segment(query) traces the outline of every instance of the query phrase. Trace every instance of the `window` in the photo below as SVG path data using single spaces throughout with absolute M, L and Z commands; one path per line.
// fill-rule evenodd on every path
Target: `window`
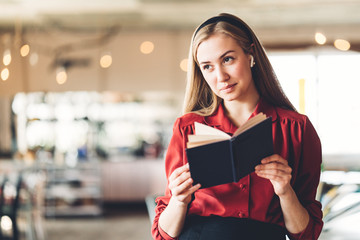
M 285 92 L 293 104 L 298 110 L 301 103 L 301 87 L 298 82 L 303 78 L 305 83 L 304 91 L 305 103 L 305 114 L 309 116 L 321 139 L 324 155 L 360 155 L 360 149 L 359 145 L 360 127 L 359 123 L 360 113 L 360 68 L 358 68 L 360 57 L 360 53 L 331 51 L 332 52 L 284 53 L 270 53 L 269 57 L 274 69 Z

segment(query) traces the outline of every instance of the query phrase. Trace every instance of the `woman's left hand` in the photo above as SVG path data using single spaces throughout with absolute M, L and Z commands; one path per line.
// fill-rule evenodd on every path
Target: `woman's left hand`
M 283 195 L 288 192 L 289 189 L 291 189 L 290 181 L 292 177 L 291 174 L 292 170 L 289 166 L 287 161 L 277 154 L 275 154 L 265 158 L 261 160 L 261 164 L 255 167 L 255 173 L 259 176 L 270 180 L 274 188 L 274 192 L 279 196 Z

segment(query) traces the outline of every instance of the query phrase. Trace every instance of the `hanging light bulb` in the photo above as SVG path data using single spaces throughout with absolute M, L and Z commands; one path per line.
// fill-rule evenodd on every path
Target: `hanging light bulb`
M 100 62 L 100 66 L 103 68 L 109 68 L 112 64 L 112 56 L 108 53 L 106 54 L 105 54 L 101 57 Z
M 319 32 L 318 31 L 315 35 L 315 40 L 319 45 L 323 45 L 325 44 L 327 39 L 325 35 L 323 33 Z
M 144 54 L 149 54 L 153 52 L 154 48 L 154 43 L 150 41 L 144 41 L 140 46 L 140 51 Z
M 4 81 L 8 80 L 10 73 L 8 68 L 4 68 L 1 72 L 0 76 L 1 74 L 1 79 Z
M 334 41 L 334 46 L 338 49 L 342 51 L 347 51 L 349 50 L 351 46 L 349 41 L 342 39 L 338 39 Z
M 56 80 L 59 85 L 60 85 L 64 84 L 67 80 L 67 73 L 65 68 L 64 67 L 60 67 L 57 69 L 56 76 Z
M 30 46 L 28 44 L 24 44 L 20 49 L 20 53 L 22 57 L 24 57 L 28 56 L 28 55 L 30 51 Z
M 11 58 L 11 53 L 10 49 L 6 49 L 3 54 L 3 63 L 6 67 L 7 66 L 11 63 L 12 57 Z

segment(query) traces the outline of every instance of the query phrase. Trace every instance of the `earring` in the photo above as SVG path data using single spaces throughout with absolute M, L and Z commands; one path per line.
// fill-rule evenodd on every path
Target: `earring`
M 255 64 L 255 63 L 253 55 L 250 55 L 251 60 L 250 61 L 250 67 L 252 68 Z

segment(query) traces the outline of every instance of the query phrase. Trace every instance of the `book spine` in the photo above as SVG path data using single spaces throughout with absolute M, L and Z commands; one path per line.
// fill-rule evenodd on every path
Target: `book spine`
M 231 163 L 232 169 L 232 176 L 233 182 L 237 182 L 238 181 L 237 178 L 236 170 L 235 159 L 234 155 L 233 146 L 234 145 L 233 142 L 234 142 L 231 138 L 229 146 L 230 148 Z

